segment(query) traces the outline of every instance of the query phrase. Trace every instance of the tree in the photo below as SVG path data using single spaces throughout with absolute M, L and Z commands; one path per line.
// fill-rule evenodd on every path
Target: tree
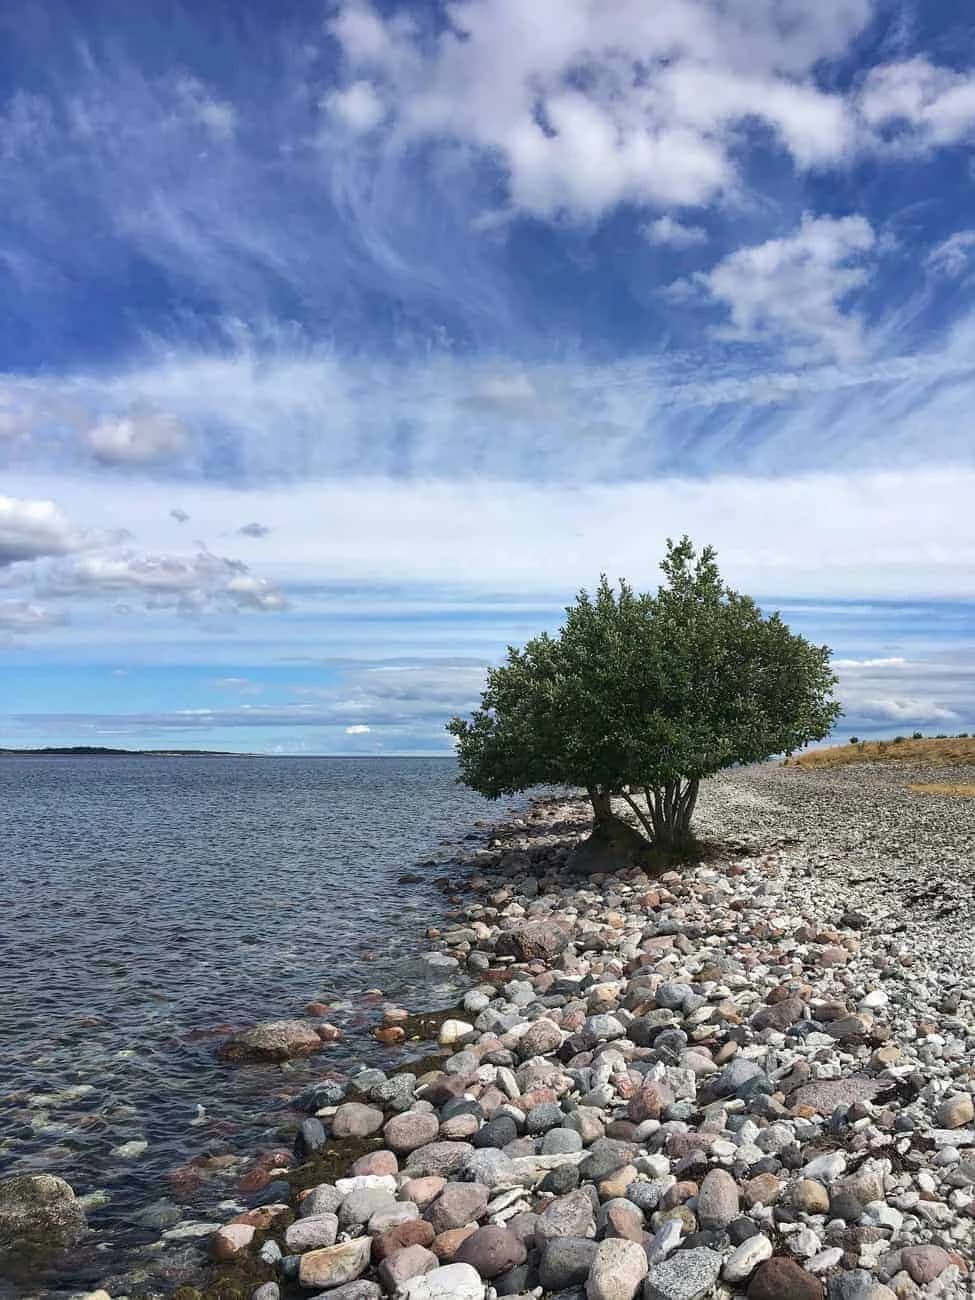
M 662 583 L 655 595 L 638 594 L 623 580 L 615 592 L 604 576 L 594 596 L 583 591 L 568 609 L 559 637 L 535 637 L 521 650 L 509 648 L 506 663 L 490 671 L 480 707 L 469 721 L 453 718 L 447 727 L 457 740 L 461 779 L 490 798 L 548 783 L 585 787 L 593 804 L 596 834 L 618 836 L 618 822 L 612 814 L 612 797 L 623 798 L 651 842 L 670 855 L 681 856 L 691 845 L 690 827 L 701 779 L 729 766 L 763 760 L 827 736 L 840 710 L 831 695 L 835 680 L 829 666 L 830 651 L 790 632 L 777 613 L 766 617 L 754 601 L 725 586 L 710 546 L 698 555 L 687 537 L 676 543 L 668 541 Z

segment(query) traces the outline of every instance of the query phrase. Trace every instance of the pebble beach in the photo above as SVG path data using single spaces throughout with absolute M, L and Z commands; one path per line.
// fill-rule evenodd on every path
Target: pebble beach
M 211 1261 L 179 1300 L 327 1296 L 337 1300 L 492 1300 L 495 1295 L 571 1300 L 879 1300 L 975 1296 L 975 956 L 972 949 L 975 800 L 915 796 L 902 763 L 812 771 L 769 765 L 726 773 L 703 787 L 696 829 L 708 847 L 702 863 L 654 877 L 636 871 L 584 879 L 570 874 L 565 861 L 587 828 L 586 804 L 571 798 L 541 798 L 445 865 L 445 911 L 429 931 L 424 963 L 457 986 L 456 1005 L 435 1015 L 387 1003 L 377 1008 L 374 1034 L 390 1051 L 386 1066 L 329 1072 L 327 1036 L 312 1018 L 249 1030 L 222 1046 L 226 1060 L 313 1055 L 322 1080 L 303 1089 L 290 1139 L 250 1156 L 241 1185 L 254 1190 L 225 1201 L 226 1218 L 197 1233 Z M 98 1298 L 154 1293 L 107 1277 Z M 964 779 L 925 767 L 923 780 Z

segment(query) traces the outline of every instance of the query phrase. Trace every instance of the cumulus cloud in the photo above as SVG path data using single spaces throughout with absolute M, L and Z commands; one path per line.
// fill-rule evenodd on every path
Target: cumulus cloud
M 61 555 L 74 551 L 84 544 L 84 537 L 54 501 L 22 499 L 0 496 L 0 567 L 35 560 L 41 557 Z
M 503 167 L 512 207 L 538 217 L 598 218 L 619 203 L 694 205 L 704 203 L 737 185 L 734 144 L 744 122 L 762 122 L 799 168 L 839 161 L 851 146 L 854 126 L 844 100 L 816 86 L 814 70 L 819 61 L 840 55 L 870 19 L 870 0 L 834 0 L 829 5 L 793 6 L 766 0 L 749 6 L 720 4 L 717 0 L 662 0 L 651 7 L 638 0 L 597 7 L 588 0 L 461 0 L 449 7 L 446 28 L 433 32 L 400 11 L 384 17 L 366 0 L 345 0 L 329 26 L 344 55 L 349 84 L 332 99 L 333 107 L 367 126 L 375 125 L 383 100 L 393 116 L 392 142 L 445 137 L 483 151 Z
M 251 574 L 243 563 L 204 551 L 190 556 L 122 552 L 79 555 L 50 567 L 40 581 L 43 590 L 55 596 L 104 595 L 125 591 L 141 594 L 148 608 L 173 608 L 185 613 L 200 613 L 223 609 L 251 610 L 265 612 L 283 609 L 287 603 L 282 593 L 265 579 Z
M 107 464 L 128 465 L 139 465 L 178 455 L 185 450 L 187 443 L 186 431 L 181 422 L 171 415 L 155 413 L 146 413 L 103 419 L 85 432 L 84 441 L 97 460 Z
M 971 138 L 975 132 L 975 72 L 959 72 L 933 64 L 927 57 L 918 56 L 871 69 L 864 80 L 858 100 L 858 110 L 867 126 L 877 133 L 879 140 L 905 151 L 926 151 L 936 147 L 952 145 Z
M 271 530 L 265 525 L 259 522 L 252 522 L 238 528 L 237 532 L 243 536 L 258 539 L 266 537 Z
M 169 515 L 180 524 L 186 523 L 190 518 L 189 514 L 180 508 L 173 508 L 169 510 Z
M 656 245 L 668 246 L 681 250 L 707 243 L 707 233 L 702 227 L 686 225 L 669 216 L 663 216 L 645 226 L 644 233 L 649 242 Z
M 728 307 L 732 323 L 721 331 L 724 338 L 755 343 L 782 342 L 798 359 L 854 361 L 864 349 L 862 322 L 856 315 L 843 309 L 847 296 L 866 282 L 868 273 L 863 261 L 877 243 L 871 225 L 863 216 L 819 217 L 806 213 L 795 233 L 736 251 L 696 279 L 714 299 Z

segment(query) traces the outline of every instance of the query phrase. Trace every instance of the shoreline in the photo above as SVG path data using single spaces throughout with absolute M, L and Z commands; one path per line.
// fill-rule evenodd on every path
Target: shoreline
M 404 1281 L 408 1297 L 432 1296 L 438 1269 L 451 1268 L 455 1295 L 523 1294 L 566 1274 L 559 1294 L 577 1296 L 602 1259 L 640 1274 L 631 1295 L 663 1295 L 691 1267 L 713 1275 L 701 1295 L 755 1295 L 771 1267 L 781 1300 L 838 1294 L 845 1300 L 936 1294 L 952 1300 L 973 1294 L 964 1273 L 974 1242 L 975 1135 L 971 1118 L 971 983 L 931 1004 L 939 978 L 875 919 L 840 914 L 829 883 L 813 875 L 792 842 L 744 848 L 654 880 L 635 873 L 589 880 L 567 879 L 560 862 L 587 820 L 571 800 L 544 797 L 517 816 L 478 829 L 473 862 L 451 869 L 443 924 L 430 939 L 471 977 L 456 1007 L 414 1018 L 448 1038 L 419 1062 L 398 1061 L 315 1098 L 301 1133 L 316 1157 L 281 1169 L 215 1236 L 214 1248 L 228 1254 L 202 1286 L 177 1289 L 178 1299 L 251 1300 L 329 1291 L 338 1300 L 367 1300 Z M 406 1170 L 417 1180 L 447 1179 L 430 1206 L 404 1188 Z M 384 1180 L 364 1197 L 334 1184 L 349 1175 Z M 466 1204 L 466 1220 L 455 1225 L 441 1197 Z M 749 792 L 740 773 L 722 781 L 736 800 Z M 347 1283 L 330 1283 L 322 1269 L 359 1270 Z M 496 1148 L 475 1135 L 490 1124 L 496 1129 Z M 412 1124 L 426 1141 L 395 1135 Z M 494 1273 L 499 1249 L 509 1267 Z
M 422 1063 L 447 1070 L 417 1081 L 405 1114 L 436 1115 L 424 1128 L 433 1141 L 395 1155 L 397 1207 L 385 1209 L 402 1223 L 387 1227 L 381 1212 L 350 1231 L 372 1241 L 362 1280 L 380 1277 L 386 1294 L 399 1275 L 376 1256 L 385 1251 L 408 1277 L 437 1279 L 435 1268 L 477 1265 L 480 1286 L 515 1295 L 559 1279 L 570 1287 L 584 1281 L 548 1242 L 580 1240 L 590 1283 L 600 1254 L 640 1271 L 633 1252 L 601 1242 L 630 1242 L 644 1252 L 648 1270 L 634 1289 L 680 1287 L 680 1272 L 692 1266 L 712 1271 L 716 1294 L 743 1295 L 766 1279 L 779 1297 L 829 1294 L 872 1295 L 971 1294 L 966 1262 L 975 1243 L 972 1090 L 964 1048 L 971 1031 L 948 989 L 939 1008 L 916 1007 L 927 974 L 904 943 L 860 914 L 821 915 L 824 882 L 798 874 L 789 846 L 745 850 L 654 881 L 637 873 L 591 881 L 567 880 L 559 867 L 573 838 L 586 828 L 581 803 L 548 798 L 533 803 L 523 818 L 497 824 L 485 833 L 497 861 L 464 871 L 463 902 L 435 940 L 471 969 L 472 984 L 438 1053 Z M 388 1145 L 403 1124 L 382 1100 L 384 1082 L 359 1078 L 362 1083 L 317 1118 L 344 1127 L 342 1106 L 384 1111 L 367 1150 L 332 1148 L 331 1174 L 392 1167 Z M 435 1207 L 446 1192 L 462 1199 L 472 1185 L 489 1188 L 468 1245 Z M 404 1172 L 448 1179 L 432 1209 L 403 1197 Z M 599 1208 L 553 1239 L 540 1224 L 580 1206 L 579 1185 Z M 514 1123 L 504 1147 L 467 1144 L 485 1126 L 507 1117 Z M 314 1162 L 291 1173 L 291 1189 L 334 1187 Z M 778 915 L 786 891 L 806 884 L 798 916 Z M 477 1256 L 489 1247 L 507 1250 L 505 1271 Z M 475 1098 L 477 1125 L 462 1122 L 467 1097 Z M 335 1247 L 324 1247 L 315 1268 L 334 1262 Z M 309 1217 L 298 1200 L 295 1241 Z M 568 920 L 575 956 L 557 934 Z M 533 822 L 541 834 L 525 835 L 517 822 Z M 307 1282 L 281 1293 L 310 1294 Z M 547 1146 L 579 1148 L 538 1156 Z M 462 1272 L 449 1285 L 475 1284 Z M 494 1012 L 498 992 L 510 1000 Z

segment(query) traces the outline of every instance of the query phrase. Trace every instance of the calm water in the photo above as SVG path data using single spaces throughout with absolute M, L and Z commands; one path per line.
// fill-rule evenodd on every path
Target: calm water
M 25 1290 L 69 1293 L 158 1259 L 160 1231 L 139 1225 L 146 1206 L 165 1197 L 189 1220 L 219 1220 L 233 1213 L 241 1164 L 218 1171 L 199 1167 L 199 1156 L 244 1156 L 282 1142 L 279 1131 L 294 1117 L 288 1103 L 308 1080 L 383 1051 L 368 1036 L 381 1000 L 366 993 L 380 987 L 388 999 L 419 1009 L 449 1002 L 449 990 L 432 985 L 416 959 L 425 929 L 445 908 L 429 867 L 423 885 L 398 885 L 398 874 L 432 858 L 446 861 L 477 819 L 499 811 L 457 785 L 451 759 L 49 758 L 0 760 L 0 953 L 0 1172 L 50 1170 L 68 1178 L 79 1195 L 99 1193 L 105 1202 L 88 1215 L 96 1236 L 58 1278 Z M 346 1042 L 294 1067 L 227 1067 L 213 1056 L 219 1028 L 297 1014 L 317 997 L 337 1005 L 330 1018 L 347 1030 Z M 200 1246 L 175 1240 L 161 1252 L 172 1280 Z M 154 1263 L 144 1288 L 159 1291 Z

